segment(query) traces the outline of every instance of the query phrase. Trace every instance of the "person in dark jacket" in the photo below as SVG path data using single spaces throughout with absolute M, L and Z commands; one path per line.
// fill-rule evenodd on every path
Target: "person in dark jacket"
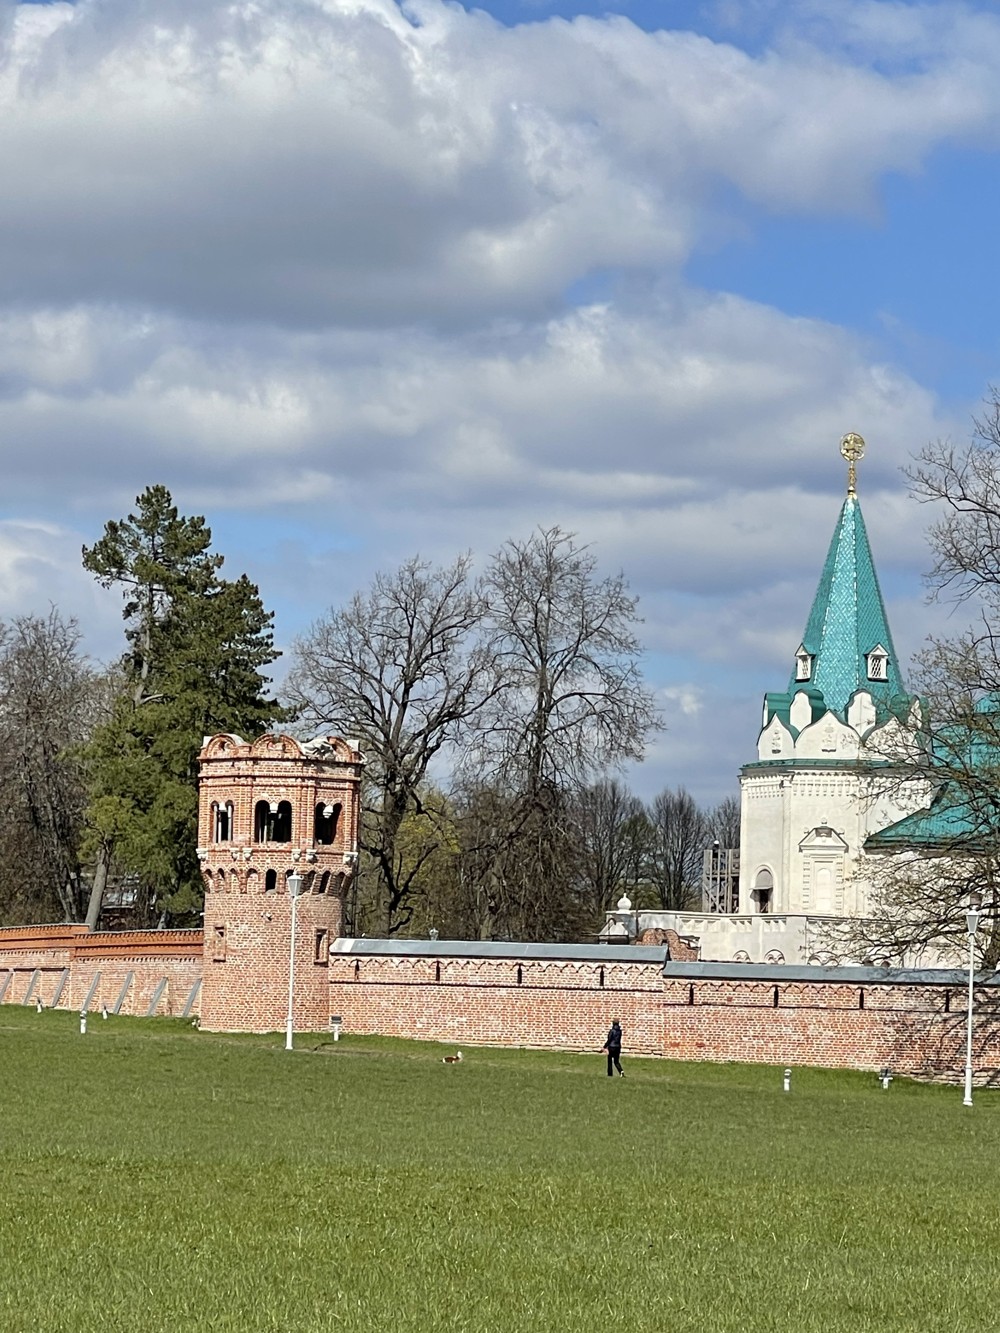
M 612 1077 L 616 1069 L 620 1077 L 624 1077 L 624 1072 L 621 1067 L 620 1060 L 622 1045 L 622 1030 L 619 1022 L 616 1018 L 612 1023 L 605 1044 L 601 1049 L 607 1052 L 607 1076 Z

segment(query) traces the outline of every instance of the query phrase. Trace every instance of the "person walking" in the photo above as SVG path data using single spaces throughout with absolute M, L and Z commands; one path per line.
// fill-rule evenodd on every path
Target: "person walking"
M 625 1076 L 620 1063 L 620 1057 L 622 1046 L 622 1031 L 619 1021 L 614 1019 L 602 1050 L 607 1052 L 607 1077 L 612 1077 L 615 1069 L 621 1077 Z

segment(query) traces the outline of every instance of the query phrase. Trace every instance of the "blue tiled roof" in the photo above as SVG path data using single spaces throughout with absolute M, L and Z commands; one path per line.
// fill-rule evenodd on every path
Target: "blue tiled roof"
M 803 638 L 804 649 L 814 657 L 809 685 L 821 692 L 827 707 L 843 715 L 853 694 L 861 688 L 868 691 L 877 705 L 896 711 L 906 692 L 890 632 L 859 501 L 850 494 L 843 504 L 832 539 Z M 888 654 L 886 681 L 869 681 L 866 655 L 881 645 Z M 788 688 L 789 695 L 802 688 L 793 673 Z

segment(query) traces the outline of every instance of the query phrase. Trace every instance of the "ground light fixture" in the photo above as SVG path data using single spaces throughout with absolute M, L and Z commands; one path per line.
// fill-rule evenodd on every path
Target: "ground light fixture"
M 969 1107 L 973 1105 L 972 1089 L 973 1083 L 973 1018 L 974 1000 L 975 938 L 979 925 L 982 896 L 977 890 L 969 893 L 969 907 L 965 914 L 966 926 L 969 939 L 969 962 L 965 1083 L 963 1104 Z
M 286 877 L 287 890 L 291 898 L 291 910 L 288 997 L 285 1049 L 291 1051 L 293 1047 L 293 1011 L 297 902 L 303 883 L 303 876 L 294 871 Z

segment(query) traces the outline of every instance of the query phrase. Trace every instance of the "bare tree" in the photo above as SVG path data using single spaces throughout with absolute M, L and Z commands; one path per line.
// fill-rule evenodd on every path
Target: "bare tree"
M 708 842 L 717 841 L 721 848 L 738 848 L 740 843 L 741 808 L 739 797 L 729 795 L 705 814 L 706 834 Z
M 622 574 L 599 578 L 595 556 L 571 534 L 557 527 L 540 529 L 525 541 L 508 541 L 494 557 L 483 580 L 488 611 L 488 649 L 499 676 L 499 689 L 491 704 L 477 718 L 477 743 L 469 749 L 472 768 L 500 793 L 508 824 L 497 836 L 492 882 L 484 897 L 497 913 L 483 931 L 541 936 L 568 929 L 574 847 L 568 799 L 595 776 L 642 754 L 648 733 L 660 725 L 652 697 L 641 680 L 637 604 Z
M 647 812 L 652 830 L 652 850 L 649 862 L 649 877 L 656 890 L 662 907 L 668 910 L 686 910 L 698 895 L 704 849 L 709 836 L 707 821 L 691 795 L 681 787 L 673 791 L 665 790 L 655 797 Z
M 650 826 L 641 801 L 617 778 L 601 780 L 581 790 L 572 803 L 581 898 L 599 923 L 626 889 L 633 897 L 636 884 L 641 879 L 650 848 Z
M 482 753 L 493 771 L 511 788 L 531 794 L 548 786 L 578 785 L 628 759 L 641 759 L 648 734 L 661 724 L 650 693 L 643 683 L 639 661 L 641 646 L 635 631 L 640 619 L 623 573 L 599 579 L 594 554 L 577 544 L 574 535 L 557 528 L 540 529 L 524 542 L 511 540 L 495 555 L 485 577 L 484 591 L 489 608 L 490 650 L 504 685 L 481 733 Z
M 401 855 L 400 834 L 407 816 L 432 822 L 436 815 L 420 796 L 434 758 L 460 741 L 495 689 L 496 673 L 478 635 L 483 613 L 482 596 L 470 578 L 470 557 L 464 556 L 440 569 L 414 557 L 393 574 L 377 574 L 370 588 L 314 625 L 295 645 L 295 663 L 287 686 L 287 697 L 307 721 L 359 739 L 367 761 L 366 788 L 368 795 L 362 826 L 362 845 L 372 862 L 385 930 L 392 934 L 405 927 L 413 914 L 409 899 L 435 846 L 434 839 L 416 837 L 411 827 L 407 855 Z
M 6 809 L 4 875 L 5 920 L 19 915 L 23 920 L 50 919 L 54 906 L 66 921 L 80 921 L 86 898 L 80 846 L 86 796 L 77 754 L 93 723 L 92 708 L 95 677 L 80 653 L 78 627 L 52 609 L 46 618 L 27 614 L 0 626 L 0 791 Z

